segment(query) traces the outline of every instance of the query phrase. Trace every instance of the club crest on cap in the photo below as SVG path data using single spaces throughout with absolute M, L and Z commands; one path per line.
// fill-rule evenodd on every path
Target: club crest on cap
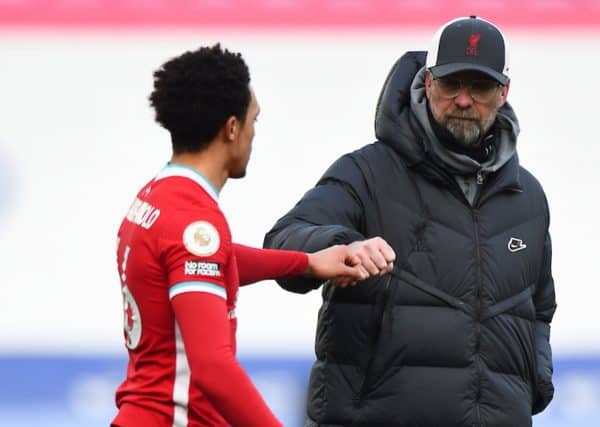
M 466 50 L 466 55 L 469 56 L 475 56 L 479 55 L 478 48 L 479 41 L 481 37 L 481 34 L 477 33 L 475 34 L 471 34 L 468 41 L 468 46 Z
M 183 243 L 187 250 L 191 253 L 198 256 L 209 256 L 214 254 L 218 250 L 220 243 L 220 237 L 216 228 L 208 222 L 204 221 L 197 221 L 188 225 L 185 229 L 183 235 Z

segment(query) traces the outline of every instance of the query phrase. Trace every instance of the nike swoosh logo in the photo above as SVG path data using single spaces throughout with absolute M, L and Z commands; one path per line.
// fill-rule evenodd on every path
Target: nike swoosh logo
M 527 248 L 527 245 L 520 239 L 513 237 L 512 236 L 509 240 L 508 245 L 508 250 L 512 253 L 517 252 L 523 250 Z

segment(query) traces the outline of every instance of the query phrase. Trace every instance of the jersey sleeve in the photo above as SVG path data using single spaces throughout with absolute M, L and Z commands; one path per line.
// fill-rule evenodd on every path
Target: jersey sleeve
M 303 252 L 288 250 L 264 249 L 250 247 L 234 243 L 233 250 L 235 253 L 239 276 L 240 285 L 250 284 L 261 280 L 274 279 L 302 275 L 306 270 L 308 266 L 308 255 Z
M 169 298 L 173 299 L 176 295 L 187 292 L 202 292 L 215 295 L 225 300 L 227 298 L 225 283 L 224 270 L 231 257 L 231 238 L 228 226 L 222 213 L 213 209 L 206 208 L 192 211 L 177 212 L 161 232 L 160 244 L 161 258 L 168 276 Z
M 189 365 L 193 373 L 192 377 L 195 384 L 206 396 L 221 415 L 234 426 L 247 427 L 280 427 L 281 423 L 277 420 L 264 401 L 246 373 L 235 358 L 230 338 L 228 314 L 225 302 L 219 298 L 200 292 L 186 292 L 172 298 L 172 304 L 177 321 L 180 328 Z

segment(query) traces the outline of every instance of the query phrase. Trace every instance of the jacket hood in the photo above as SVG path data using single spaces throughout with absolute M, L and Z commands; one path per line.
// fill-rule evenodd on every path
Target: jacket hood
M 390 146 L 408 160 L 409 164 L 423 161 L 425 145 L 420 142 L 424 136 L 419 130 L 419 125 L 411 111 L 410 104 L 411 93 L 410 89 L 413 80 L 418 71 L 425 65 L 426 52 L 415 51 L 406 53 L 395 62 L 385 81 L 378 100 L 375 117 L 375 134 L 378 141 Z

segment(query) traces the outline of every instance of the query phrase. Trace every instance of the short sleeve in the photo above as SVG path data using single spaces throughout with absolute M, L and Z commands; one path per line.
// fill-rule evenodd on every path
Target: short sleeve
M 231 235 L 226 220 L 220 211 L 213 209 L 206 208 L 189 211 L 179 211 L 174 214 L 170 222 L 164 226 L 159 241 L 159 249 L 164 266 L 168 276 L 169 298 L 173 299 L 176 295 L 187 292 L 203 292 L 216 295 L 226 300 L 226 283 L 224 275 L 225 268 L 231 257 Z

